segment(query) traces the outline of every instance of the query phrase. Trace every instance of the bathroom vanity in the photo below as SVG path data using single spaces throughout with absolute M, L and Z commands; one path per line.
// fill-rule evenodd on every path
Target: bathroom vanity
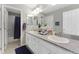
M 48 36 L 49 35 L 41 35 L 37 33 L 39 32 L 33 31 L 28 31 L 30 32 L 26 32 L 26 45 L 36 54 L 71 54 L 76 53 L 70 46 L 66 46 L 71 42 L 65 43 L 61 43 L 55 42 L 49 39 Z M 53 37 L 52 39 L 54 39 Z

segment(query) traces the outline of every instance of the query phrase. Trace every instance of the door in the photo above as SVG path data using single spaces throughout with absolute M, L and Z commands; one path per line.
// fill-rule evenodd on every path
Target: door
M 4 14 L 4 18 L 5 16 L 4 21 L 4 48 L 6 49 L 8 42 L 8 12 L 6 8 L 5 7 Z

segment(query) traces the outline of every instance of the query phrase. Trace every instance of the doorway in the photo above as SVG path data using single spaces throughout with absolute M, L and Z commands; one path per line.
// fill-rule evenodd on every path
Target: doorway
M 5 46 L 5 52 L 3 53 L 6 53 L 9 54 L 7 53 L 11 54 L 12 53 L 13 54 L 14 53 L 14 49 L 20 46 L 20 41 L 21 29 L 20 31 L 21 25 L 20 27 L 21 23 L 21 12 L 18 10 L 17 10 L 10 8 L 5 8 L 5 21 L 4 19 L 5 25 L 4 24 L 5 28 L 5 35 L 4 33 L 5 37 L 5 41 L 4 39 L 5 43 L 3 44 L 5 44 L 4 48 Z

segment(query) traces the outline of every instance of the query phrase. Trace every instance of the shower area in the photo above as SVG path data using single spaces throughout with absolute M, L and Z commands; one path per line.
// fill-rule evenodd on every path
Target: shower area
M 9 43 L 17 40 L 20 39 L 20 14 L 16 13 L 8 12 L 8 39 L 9 37 L 8 41 Z

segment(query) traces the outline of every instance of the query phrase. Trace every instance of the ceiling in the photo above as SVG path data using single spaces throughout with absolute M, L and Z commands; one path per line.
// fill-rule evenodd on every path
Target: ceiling
M 20 14 L 20 11 L 15 9 L 7 8 L 8 12 L 15 13 L 16 14 Z
M 62 8 L 69 6 L 71 4 L 57 4 L 55 5 L 47 5 L 47 6 L 43 11 L 42 13 L 45 14 L 47 14 L 59 9 Z
M 26 4 L 27 7 L 32 10 L 33 9 L 38 5 L 36 4 Z
M 51 4 L 26 4 L 27 7 L 31 10 L 32 10 L 40 6 L 41 6 L 43 11 L 42 12 L 43 14 L 47 14 L 52 12 L 61 8 L 63 8 L 70 5 L 71 4 L 57 4 L 53 5 Z

